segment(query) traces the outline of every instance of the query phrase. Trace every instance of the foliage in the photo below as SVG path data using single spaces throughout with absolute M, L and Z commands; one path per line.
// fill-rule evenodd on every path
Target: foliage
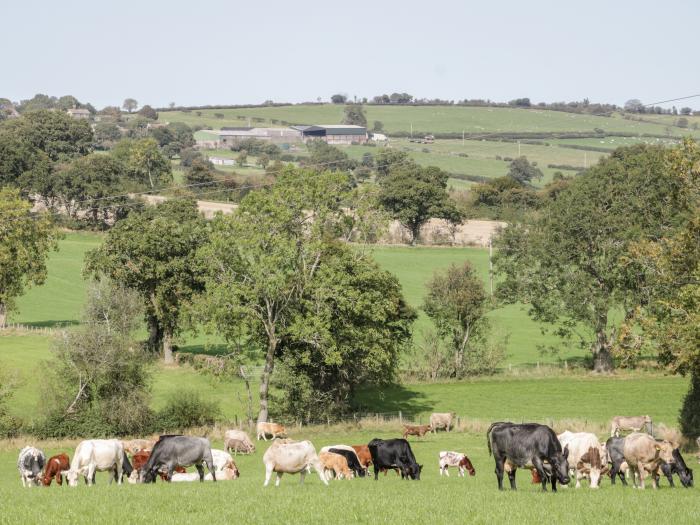
M 176 431 L 183 431 L 190 428 L 213 425 L 220 416 L 220 409 L 218 403 L 214 401 L 205 400 L 200 393 L 194 390 L 176 390 L 168 399 L 165 406 L 156 414 L 155 426 L 159 432 Z
M 16 380 L 9 375 L 6 371 L 0 369 L 0 438 L 8 438 L 13 437 L 18 434 L 21 426 L 21 421 L 12 415 L 8 409 L 8 404 L 13 394 L 16 384 Z
M 344 115 L 343 119 L 341 123 L 348 125 L 356 125 L 366 127 L 367 125 L 367 120 L 362 104 L 347 104 L 344 109 Z
M 659 240 L 674 227 L 683 209 L 680 184 L 666 169 L 666 151 L 662 148 L 640 145 L 616 150 L 612 155 L 569 183 L 543 206 L 542 212 L 529 218 L 525 224 L 512 224 L 505 229 L 497 242 L 496 267 L 503 277 L 498 287 L 498 295 L 507 302 L 520 300 L 530 305 L 529 314 L 536 320 L 548 323 L 560 323 L 559 335 L 570 337 L 576 329 L 582 345 L 589 344 L 595 357 L 594 368 L 598 371 L 609 371 L 613 365 L 610 351 L 615 329 L 608 314 L 612 308 L 622 308 L 626 316 L 630 316 L 642 299 L 640 292 L 643 279 L 637 269 L 623 263 L 623 257 L 632 243 L 642 238 Z
M 185 173 L 185 181 L 187 185 L 195 185 L 194 190 L 203 188 L 206 189 L 211 189 L 211 186 L 214 180 L 214 169 L 211 162 L 200 157 L 192 160 L 191 164 L 187 169 Z
M 122 108 L 130 113 L 138 107 L 138 101 L 132 98 L 126 98 L 122 104 Z
M 384 129 L 384 125 L 382 121 L 376 120 L 373 122 L 373 126 L 372 130 L 379 133 L 383 131 Z
M 192 129 L 185 124 L 177 122 L 171 123 L 166 126 L 157 127 L 149 129 L 149 135 L 157 141 L 164 155 L 169 158 L 179 155 L 184 149 L 195 147 L 195 141 Z
M 332 145 L 328 144 L 322 140 L 318 139 L 306 143 L 310 153 L 308 160 L 305 164 L 312 168 L 323 171 L 350 171 L 356 167 L 356 162 L 348 157 L 347 153 Z
M 98 276 L 105 276 L 122 285 L 138 292 L 144 305 L 149 331 L 149 346 L 152 351 L 158 351 L 161 344 L 165 363 L 172 363 L 172 338 L 181 330 L 186 308 L 194 296 L 202 290 L 203 282 L 198 267 L 199 262 L 194 254 L 207 240 L 207 224 L 199 213 L 195 200 L 181 199 L 165 202 L 153 207 L 149 207 L 118 222 L 108 233 L 102 246 L 88 253 L 86 260 L 86 273 Z
M 461 222 L 461 215 L 447 194 L 447 184 L 448 174 L 435 167 L 421 167 L 414 165 L 402 165 L 392 168 L 388 175 L 379 180 L 381 190 L 380 201 L 383 207 L 411 233 L 411 245 L 419 239 L 420 229 L 430 218 L 442 218 L 455 222 Z M 378 167 L 380 160 L 378 155 L 377 161 Z
M 483 369 L 492 373 L 498 364 L 489 359 L 480 359 L 489 356 L 483 350 L 486 346 L 486 340 L 490 327 L 486 314 L 488 310 L 488 301 L 483 283 L 471 263 L 467 262 L 462 266 L 452 265 L 444 272 L 437 272 L 427 286 L 427 294 L 424 300 L 423 309 L 435 324 L 438 334 L 449 341 L 453 355 L 453 373 L 455 377 L 462 377 L 466 372 Z
M 26 187 L 26 180 L 50 171 L 50 159 L 46 153 L 30 143 L 26 138 L 14 132 L 10 128 L 0 126 L 0 186 Z
M 31 205 L 20 197 L 17 190 L 6 188 L 0 188 L 0 327 L 4 326 L 7 313 L 14 309 L 16 298 L 24 293 L 26 287 L 32 285 L 42 285 L 46 277 L 46 260 L 50 251 L 58 249 L 57 241 L 61 236 L 48 216 L 35 216 L 30 213 Z
M 115 123 L 107 121 L 96 122 L 94 129 L 95 143 L 102 149 L 109 149 L 118 141 L 119 141 L 122 135 L 120 129 Z
M 137 113 L 141 116 L 148 119 L 153 120 L 157 120 L 158 118 L 158 113 L 149 105 L 144 105 Z
M 511 177 L 498 177 L 483 183 L 475 184 L 470 191 L 472 199 L 471 206 L 475 207 L 482 215 L 484 214 L 494 219 L 509 220 L 516 218 L 522 218 L 522 213 L 539 208 L 543 197 L 535 190 L 528 186 L 524 186 Z
M 379 181 L 381 178 L 386 177 L 393 168 L 399 168 L 405 166 L 415 167 L 416 165 L 406 152 L 394 149 L 384 148 L 375 157 L 375 164 L 377 172 L 377 177 Z
M 340 94 L 335 94 L 331 96 L 331 102 L 334 104 L 344 104 L 347 100 L 347 96 Z
M 680 430 L 685 437 L 693 442 L 700 437 L 700 374 L 694 371 L 691 375 L 691 383 L 688 392 L 685 397 L 683 403 L 679 416 Z
M 120 140 L 111 154 L 124 165 L 126 171 L 127 179 L 140 188 L 146 187 L 153 189 L 172 182 L 172 170 L 170 161 L 159 150 L 158 143 L 151 137 L 137 140 L 129 139 Z
M 517 182 L 521 184 L 529 184 L 535 179 L 539 180 L 544 176 L 541 170 L 529 162 L 525 156 L 520 156 L 512 161 L 509 168 L 508 175 L 510 177 Z

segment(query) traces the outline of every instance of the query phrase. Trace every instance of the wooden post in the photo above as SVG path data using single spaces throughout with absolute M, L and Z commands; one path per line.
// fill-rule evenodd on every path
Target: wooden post
M 379 413 L 375 413 L 376 415 L 376 423 L 378 427 L 379 424 Z
M 399 420 L 400 424 L 403 424 L 402 415 L 402 411 L 399 411 Z

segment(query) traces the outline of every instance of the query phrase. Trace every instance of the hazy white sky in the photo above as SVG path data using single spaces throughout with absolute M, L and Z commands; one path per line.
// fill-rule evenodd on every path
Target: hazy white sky
M 173 101 L 180 105 L 258 103 L 267 99 L 295 102 L 329 98 L 336 91 L 358 97 L 402 91 L 421 97 L 453 99 L 484 98 L 501 101 L 528 96 L 535 102 L 584 99 L 621 104 L 634 97 L 646 103 L 700 93 L 699 42 L 696 29 L 700 16 L 700 4 L 697 0 L 635 1 L 499 1 L 435 0 L 412 1 L 350 0 L 343 2 L 308 0 L 225 1 L 133 0 L 6 0 L 0 10 L 0 48 L 3 56 L 0 77 L 0 96 L 19 101 L 39 92 L 57 96 L 71 94 L 98 107 L 120 104 L 126 96 L 159 107 Z M 677 104 L 700 108 L 700 98 Z

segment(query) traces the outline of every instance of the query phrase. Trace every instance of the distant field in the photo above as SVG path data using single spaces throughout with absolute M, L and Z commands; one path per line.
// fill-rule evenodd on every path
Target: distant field
M 604 117 L 535 109 L 527 109 L 449 106 L 365 106 L 369 127 L 376 120 L 382 121 L 387 132 L 410 131 L 412 125 L 414 131 L 437 133 L 451 132 L 456 133 L 528 132 L 551 132 L 582 131 L 591 132 L 596 128 L 609 132 L 666 134 L 667 125 L 663 123 L 656 124 L 622 119 L 617 116 Z M 224 126 L 239 126 L 248 125 L 248 118 L 264 118 L 263 122 L 249 122 L 255 126 L 276 126 L 271 119 L 298 124 L 339 124 L 343 115 L 343 105 L 324 104 L 320 105 L 296 105 L 276 107 L 202 110 L 199 117 L 196 112 L 161 111 L 159 120 L 220 128 Z M 673 135 L 682 136 L 680 128 L 670 128 Z M 224 118 L 215 118 L 214 113 L 224 114 Z

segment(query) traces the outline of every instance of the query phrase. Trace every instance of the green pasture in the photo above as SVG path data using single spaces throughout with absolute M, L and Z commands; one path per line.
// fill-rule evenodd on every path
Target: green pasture
M 536 109 L 448 106 L 376 106 L 368 105 L 365 110 L 369 126 L 376 120 L 382 121 L 386 132 L 409 132 L 412 127 L 415 132 L 438 133 L 462 133 L 529 132 L 559 132 L 576 131 L 591 132 L 597 128 L 609 132 L 621 132 L 636 135 L 644 133 L 667 134 L 666 122 L 654 123 L 623 119 L 617 115 L 606 117 Z M 183 122 L 187 124 L 216 128 L 228 126 L 248 126 L 248 118 L 263 118 L 263 122 L 249 122 L 253 126 L 280 126 L 272 123 L 272 119 L 298 124 L 339 124 L 343 117 L 343 105 L 324 104 L 320 105 L 299 104 L 286 106 L 208 110 L 178 111 L 160 111 L 159 120 L 166 122 Z M 682 136 L 684 131 L 679 128 L 670 128 L 671 135 Z M 223 114 L 223 118 L 214 117 L 216 113 Z
M 4 442 L 0 454 L 0 523 L 109 523 L 153 523 L 166 524 L 187 522 L 216 524 L 241 523 L 446 523 L 457 522 L 485 524 L 500 523 L 613 523 L 633 514 L 651 523 L 691 524 L 696 522 L 700 507 L 697 489 L 670 488 L 665 478 L 660 489 L 637 490 L 603 480 L 601 489 L 591 490 L 584 481 L 582 488 L 560 488 L 557 493 L 542 493 L 539 485 L 531 485 L 529 471 L 519 471 L 517 475 L 518 490 L 498 492 L 492 458 L 488 456 L 484 432 L 442 433 L 409 440 L 416 459 L 423 467 L 420 481 L 405 481 L 391 472 L 375 481 L 372 477 L 330 481 L 328 486 L 323 485 L 316 474 L 307 475 L 304 485 L 299 485 L 299 475 L 283 475 L 280 487 L 274 487 L 274 475 L 270 486 L 264 488 L 264 467 L 261 459 L 269 444 L 258 441 L 256 453 L 234 457 L 241 475 L 238 480 L 221 482 L 157 483 L 153 485 L 109 484 L 107 473 L 99 473 L 95 486 L 33 488 L 22 489 L 16 467 L 17 454 L 25 441 Z M 317 427 L 290 430 L 293 439 L 309 439 L 317 449 L 332 444 L 366 444 L 373 438 L 391 438 L 400 436 L 400 428 L 397 424 L 374 427 L 337 426 L 329 429 Z M 477 471 L 474 477 L 459 478 L 453 468 L 449 477 L 439 476 L 438 458 L 440 450 L 453 450 L 467 453 Z M 34 443 L 50 455 L 65 451 L 72 458 L 77 441 L 65 442 Z M 222 447 L 222 440 L 214 438 L 211 445 L 216 448 Z M 503 419 L 500 413 L 494 413 L 492 419 Z M 516 403 L 527 403 L 520 396 Z

